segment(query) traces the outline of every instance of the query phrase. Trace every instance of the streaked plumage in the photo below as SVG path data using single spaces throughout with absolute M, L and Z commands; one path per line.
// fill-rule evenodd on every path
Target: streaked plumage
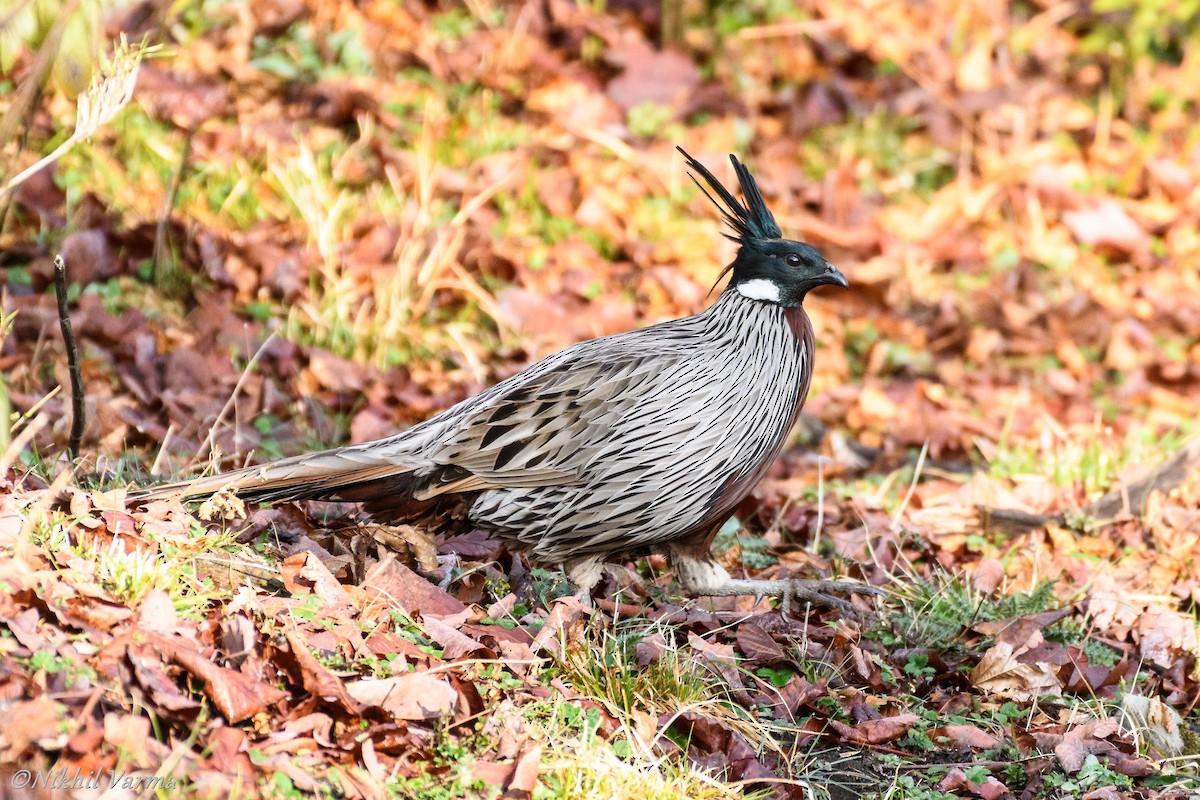
M 152 490 L 153 496 L 177 491 L 198 498 L 228 487 L 247 500 L 335 499 L 361 502 L 378 520 L 432 523 L 452 517 L 488 530 L 526 550 L 537 561 L 563 563 L 579 589 L 591 589 L 605 557 L 668 551 L 684 585 L 705 594 L 761 593 L 841 604 L 825 591 L 862 590 L 862 586 L 824 582 L 732 580 L 707 554 L 713 534 L 765 473 L 783 445 L 809 390 L 814 348 L 812 329 L 800 303 L 809 288 L 830 283 L 845 286 L 845 279 L 809 245 L 784 240 L 747 169 L 731 157 L 748 204 L 741 205 L 702 166 L 684 154 L 721 200 L 715 201 L 741 243 L 730 284 L 707 311 L 659 325 L 575 344 L 428 420 L 395 436 Z

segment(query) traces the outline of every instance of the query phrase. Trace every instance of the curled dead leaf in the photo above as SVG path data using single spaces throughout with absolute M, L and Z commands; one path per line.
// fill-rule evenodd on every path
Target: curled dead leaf
M 1131 694 L 1126 694 L 1121 699 L 1122 728 L 1147 742 L 1163 756 L 1172 757 L 1182 755 L 1185 749 L 1185 743 L 1181 729 L 1183 721 L 1178 711 L 1157 698 Z
M 344 685 L 350 697 L 364 706 L 381 708 L 397 719 L 410 720 L 425 720 L 438 718 L 452 713 L 457 703 L 458 693 L 446 682 L 425 673 L 409 673 L 386 679 L 353 681 Z
M 190 641 L 182 638 L 153 633 L 147 637 L 152 646 L 166 657 L 178 664 L 204 684 L 204 690 L 220 712 L 231 723 L 239 722 L 254 716 L 273 704 L 287 697 L 286 693 L 264 682 L 237 671 L 221 667 L 202 654 Z
M 963 770 L 959 768 L 953 768 L 938 785 L 939 790 L 954 792 L 966 790 L 985 800 L 999 800 L 1003 797 L 1010 796 L 1008 787 L 993 776 L 989 775 L 982 781 L 977 782 L 969 780 Z
M 880 744 L 896 740 L 907 733 L 915 725 L 919 718 L 916 714 L 908 713 L 863 721 L 853 726 L 830 719 L 830 725 L 837 731 L 844 741 L 861 744 Z
M 1116 749 L 1116 745 L 1105 739 L 1118 732 L 1118 723 L 1114 720 L 1090 720 L 1066 732 L 1059 743 L 1054 748 L 1055 755 L 1063 769 L 1070 774 L 1078 772 L 1082 767 L 1087 754 L 1104 753 Z
M 487 649 L 484 645 L 464 634 L 457 628 L 435 617 L 425 617 L 422 623 L 425 634 L 442 648 L 444 659 L 448 661 L 457 659 Z
M 314 593 L 331 613 L 341 614 L 354 610 L 354 601 L 329 570 L 313 552 L 301 551 L 289 556 L 281 566 L 281 575 L 287 589 L 294 594 Z
M 936 742 L 946 741 L 954 747 L 982 750 L 997 748 L 1003 744 L 1002 740 L 973 725 L 963 724 L 961 725 L 947 725 L 939 727 L 929 732 L 929 738 Z
M 969 677 L 973 685 L 985 692 L 1021 700 L 1031 700 L 1041 695 L 1059 692 L 1062 688 L 1055 666 L 1042 662 L 1031 664 L 1021 663 L 1014 654 L 1013 645 L 1007 642 L 998 642 L 987 651 Z
M 431 573 L 438 567 L 436 538 L 431 531 L 411 525 L 372 525 L 363 526 L 366 531 L 370 532 L 376 541 L 401 554 L 411 554 L 418 567 L 427 573 Z
M 1150 605 L 1138 619 L 1135 630 L 1141 656 L 1147 660 L 1163 668 L 1170 668 L 1183 651 L 1195 651 L 1197 647 L 1197 639 L 1194 621 L 1170 609 L 1157 605 Z

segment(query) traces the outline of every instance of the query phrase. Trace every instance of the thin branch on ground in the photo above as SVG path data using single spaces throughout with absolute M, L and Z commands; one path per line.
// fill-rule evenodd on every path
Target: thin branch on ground
M 79 353 L 68 311 L 67 285 L 65 272 L 66 266 L 63 257 L 60 253 L 54 258 L 55 274 L 55 291 L 59 315 L 59 322 L 65 346 L 71 386 L 72 412 L 72 422 L 67 450 L 69 456 L 73 461 L 78 455 L 86 423 L 85 395 L 79 360 Z

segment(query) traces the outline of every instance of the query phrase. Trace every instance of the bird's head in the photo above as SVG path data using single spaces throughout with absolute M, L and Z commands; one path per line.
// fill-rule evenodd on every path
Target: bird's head
M 822 285 L 848 286 L 845 276 L 825 259 L 816 248 L 803 242 L 785 239 L 748 169 L 731 154 L 730 159 L 739 180 L 745 203 L 738 201 L 702 164 L 678 147 L 690 166 L 703 178 L 712 192 L 693 175 L 693 179 L 720 211 L 735 233 L 725 235 L 740 244 L 736 258 L 721 275 L 732 271 L 731 286 L 745 297 L 786 307 L 799 306 L 809 290 Z

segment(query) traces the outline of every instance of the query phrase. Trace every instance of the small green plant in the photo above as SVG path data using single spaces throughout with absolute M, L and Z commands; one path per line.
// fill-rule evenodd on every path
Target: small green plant
M 755 675 L 767 681 L 773 686 L 777 688 L 781 688 L 789 683 L 792 678 L 797 674 L 795 670 L 789 667 L 784 666 L 782 667 L 761 667 L 755 671 Z
M 914 193 L 927 199 L 954 179 L 954 156 L 943 148 L 934 146 L 925 139 L 914 135 L 915 128 L 913 120 L 878 110 L 862 116 L 850 125 L 834 125 L 816 129 L 805 141 L 800 162 L 811 179 L 820 179 L 837 164 L 837 159 L 852 157 L 863 166 L 857 172 L 861 190 L 897 199 L 910 197 Z
M 675 710 L 693 702 L 700 702 L 714 694 L 711 678 L 692 662 L 680 659 L 674 649 L 668 649 L 656 660 L 645 667 L 638 667 L 636 661 L 636 645 L 653 631 L 649 628 L 633 623 L 617 625 L 617 629 L 599 632 L 583 646 L 572 649 L 563 662 L 563 668 L 578 690 L 593 696 L 617 714 L 628 715 L 640 709 L 659 714 Z
M 436 647 L 432 640 L 428 638 L 418 624 L 400 609 L 393 608 L 389 610 L 393 621 L 394 633 L 399 636 L 411 642 L 424 652 L 440 659 L 443 655 L 442 649 Z
M 253 38 L 250 66 L 283 80 L 316 82 L 322 79 L 350 75 L 373 75 L 373 59 L 363 42 L 361 29 L 354 27 L 345 27 L 327 34 L 318 33 L 308 21 L 293 23 L 281 36 L 274 38 L 258 36 Z
M 957 800 L 956 796 L 942 791 L 933 786 L 918 784 L 917 778 L 910 774 L 898 774 L 892 781 L 886 792 L 881 795 L 881 800 Z
M 28 660 L 28 664 L 31 669 L 37 671 L 44 671 L 51 674 L 65 674 L 69 683 L 74 684 L 77 679 L 84 678 L 89 685 L 94 684 L 97 679 L 96 672 L 88 665 L 49 651 L 40 651 L 33 654 Z
M 636 740 L 631 728 L 625 727 L 607 739 L 599 733 L 604 720 L 599 708 L 551 697 L 522 706 L 522 715 L 533 740 L 541 742 L 545 751 L 533 797 L 537 800 L 604 800 L 619 797 L 636 797 L 640 800 L 673 800 L 680 797 L 708 800 L 762 797 L 757 793 L 743 794 L 741 790 L 726 786 L 682 759 L 654 754 Z
M 925 653 L 912 653 L 909 656 L 904 667 L 904 672 L 913 677 L 920 680 L 926 680 L 936 676 L 936 669 L 929 665 L 929 656 Z
M 1080 48 L 1082 54 L 1107 62 L 1114 90 L 1121 96 L 1136 64 L 1140 62 L 1158 62 L 1180 65 L 1185 53 L 1200 43 L 1200 0 L 1097 0 L 1088 7 L 1087 12 L 1068 21 L 1068 27 L 1082 33 Z
M 1096 789 L 1111 787 L 1118 790 L 1132 788 L 1133 783 L 1130 777 L 1117 772 L 1100 762 L 1095 754 L 1088 754 L 1078 772 L 1071 776 L 1056 772 L 1047 773 L 1044 778 L 1044 791 L 1039 797 L 1076 798 Z
M 500 665 L 494 664 L 487 664 L 480 669 L 478 679 L 476 684 L 485 700 L 499 700 L 508 692 L 524 687 L 525 682 Z
M 132 606 L 137 605 L 151 590 L 170 586 L 173 581 L 172 568 L 156 552 L 137 546 L 130 550 L 126 550 L 119 537 L 114 537 L 109 546 L 94 543 L 87 558 L 95 564 L 97 581 L 117 599 Z
M 916 576 L 898 586 L 894 595 L 901 607 L 892 613 L 890 630 L 881 631 L 881 641 L 890 645 L 903 643 L 941 649 L 952 647 L 967 628 L 977 622 L 1004 619 L 1042 612 L 1057 606 L 1052 581 L 1043 582 L 1030 592 L 993 597 L 979 591 L 958 576 L 942 572 L 929 579 Z M 911 675 L 909 665 L 920 672 L 927 664 L 917 664 L 911 660 L 904 670 Z
M 1120 440 L 1102 427 L 1083 432 L 1052 430 L 1052 435 L 1035 441 L 1010 442 L 1006 426 L 990 459 L 990 474 L 996 477 L 1042 476 L 1061 486 L 1080 485 L 1091 496 L 1111 489 L 1121 475 L 1129 469 L 1161 461 L 1180 447 L 1195 428 L 1194 423 L 1183 425 L 1165 435 L 1162 431 L 1148 425 L 1135 426 Z

